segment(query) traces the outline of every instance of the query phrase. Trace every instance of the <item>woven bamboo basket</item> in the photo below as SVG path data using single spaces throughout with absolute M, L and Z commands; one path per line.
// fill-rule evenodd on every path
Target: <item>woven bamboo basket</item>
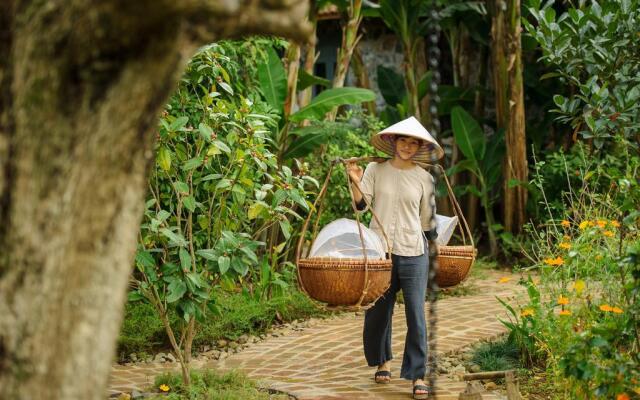
M 390 282 L 391 264 L 390 260 L 368 260 L 365 271 L 364 262 L 360 259 L 312 258 L 298 260 L 298 264 L 306 292 L 313 298 L 330 306 L 348 306 L 357 304 L 363 292 L 363 283 L 368 270 L 368 287 L 360 305 L 365 306 L 372 303 L 387 290 Z
M 390 258 L 389 240 L 383 230 L 383 236 L 387 243 L 387 259 L 367 259 L 363 234 L 358 211 L 352 203 L 363 248 L 363 258 L 340 258 L 318 257 L 309 258 L 309 253 L 312 246 L 308 246 L 306 256 L 302 257 L 302 249 L 307 229 L 314 209 L 318 212 L 311 239 L 315 240 L 322 209 L 322 201 L 326 193 L 331 174 L 336 164 L 345 161 L 337 158 L 332 164 L 318 196 L 304 223 L 297 246 L 296 259 L 299 286 L 308 296 L 331 307 L 353 310 L 365 309 L 373 305 L 378 298 L 383 295 L 390 286 L 392 262 Z M 348 187 L 351 192 L 350 178 L 346 173 Z M 378 220 L 377 215 L 370 209 L 374 218 Z
M 458 216 L 458 225 L 463 241 L 463 245 L 455 246 L 443 246 L 439 247 L 439 253 L 437 259 L 437 268 L 435 276 L 435 280 L 439 287 L 449 287 L 457 285 L 466 279 L 475 260 L 477 253 L 471 232 L 459 204 L 456 199 L 445 172 L 440 165 L 432 166 L 439 169 L 446 183 L 449 198 L 455 215 Z M 470 245 L 466 244 L 468 239 Z

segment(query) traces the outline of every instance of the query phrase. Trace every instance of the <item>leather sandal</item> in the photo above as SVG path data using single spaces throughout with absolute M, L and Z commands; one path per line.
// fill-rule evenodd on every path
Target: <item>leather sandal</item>
M 374 378 L 375 382 L 379 384 L 386 384 L 390 382 L 391 375 L 390 371 L 382 370 L 380 370 L 375 372 Z
M 424 400 L 428 399 L 429 395 L 429 387 L 425 385 L 421 385 L 417 384 L 413 386 L 413 399 L 418 400 Z M 424 391 L 424 393 L 415 393 L 418 391 Z

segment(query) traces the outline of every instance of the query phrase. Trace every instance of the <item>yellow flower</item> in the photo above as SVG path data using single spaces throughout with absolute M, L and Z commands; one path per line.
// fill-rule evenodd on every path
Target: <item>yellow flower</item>
M 606 220 L 597 220 L 596 223 L 599 228 L 604 228 L 606 226 L 607 222 Z
M 561 226 L 565 227 L 569 227 L 570 226 L 570 222 L 567 220 L 562 220 L 561 222 Z
M 632 389 L 635 393 L 640 395 L 640 386 L 636 387 Z
M 564 260 L 560 257 L 559 256 L 554 259 L 555 258 L 548 258 L 543 260 L 545 264 L 549 265 L 553 265 L 557 266 L 562 265 L 564 264 Z
M 574 282 L 573 287 L 573 288 L 579 296 L 580 295 L 584 289 L 586 285 L 584 281 L 582 280 L 578 280 Z
M 534 314 L 534 310 L 531 308 L 526 308 L 522 310 L 520 314 L 522 317 L 531 316 L 535 315 Z
M 569 304 L 569 300 L 568 298 L 561 295 L 558 298 L 558 304 L 561 305 L 565 305 Z
M 617 307 L 612 307 L 611 311 L 617 314 L 619 314 L 623 313 L 623 310 L 621 308 Z
M 600 310 L 605 312 L 609 312 L 613 311 L 613 309 L 610 305 L 606 304 L 604 304 L 599 307 Z
M 563 316 L 567 316 L 571 315 L 571 311 L 569 310 L 561 310 L 560 312 L 559 310 L 559 315 Z
M 595 260 L 599 260 L 598 261 L 602 259 L 603 257 L 603 256 L 599 254 L 595 256 Z
M 569 249 L 571 248 L 571 244 L 563 242 L 559 244 L 559 247 L 563 249 Z
M 509 281 L 510 281 L 511 278 L 509 277 L 501 277 L 498 282 L 499 283 L 505 283 Z
M 604 235 L 608 237 L 612 237 L 614 236 L 614 232 L 610 231 L 611 230 L 607 230 L 603 232 Z
M 169 386 L 165 384 L 161 384 L 159 387 L 160 391 L 164 392 L 168 392 L 170 389 L 170 387 Z
M 630 400 L 630 396 L 626 394 L 627 393 L 617 394 L 616 400 Z
M 584 221 L 582 221 L 579 225 L 579 229 L 584 230 L 588 228 L 589 227 L 593 226 L 593 222 L 586 220 Z
M 568 241 L 571 240 L 571 236 L 567 235 L 564 235 L 563 237 L 563 241 L 564 240 Z
M 611 225 L 616 228 L 620 227 L 620 223 L 618 221 L 612 220 L 611 222 L 610 220 Z

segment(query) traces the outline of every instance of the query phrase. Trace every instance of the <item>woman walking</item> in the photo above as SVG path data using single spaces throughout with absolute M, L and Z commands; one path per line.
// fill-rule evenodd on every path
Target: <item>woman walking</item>
M 370 227 L 382 238 L 382 228 L 386 232 L 389 242 L 393 267 L 390 289 L 365 314 L 363 338 L 365 355 L 368 365 L 377 368 L 374 378 L 376 383 L 388 383 L 391 378 L 390 362 L 393 358 L 391 351 L 392 316 L 397 291 L 402 290 L 404 300 L 407 331 L 400 377 L 413 381 L 413 399 L 427 399 L 429 390 L 424 381 L 427 359 L 427 340 L 424 307 L 429 265 L 427 240 L 432 241 L 436 238 L 435 223 L 435 190 L 433 177 L 414 162 L 430 163 L 444 156 L 443 150 L 429 133 L 413 116 L 377 133 L 371 140 L 374 147 L 392 156 L 390 160 L 380 163 L 370 163 L 363 172 L 361 167 L 351 162 L 346 167 L 351 179 L 359 184 L 353 184 L 353 196 L 358 209 L 363 210 L 369 203 L 379 217 L 381 227 L 373 221 Z

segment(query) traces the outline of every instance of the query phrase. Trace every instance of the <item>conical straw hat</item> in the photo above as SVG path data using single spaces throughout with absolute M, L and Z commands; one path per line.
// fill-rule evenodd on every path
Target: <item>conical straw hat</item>
M 415 117 L 412 116 L 389 127 L 374 135 L 371 139 L 371 143 L 374 147 L 383 152 L 392 156 L 395 156 L 395 140 L 394 135 L 401 135 L 413 137 L 422 140 L 423 144 L 414 156 L 413 160 L 427 163 L 435 161 L 443 157 L 444 153 L 442 148 L 426 129 Z

